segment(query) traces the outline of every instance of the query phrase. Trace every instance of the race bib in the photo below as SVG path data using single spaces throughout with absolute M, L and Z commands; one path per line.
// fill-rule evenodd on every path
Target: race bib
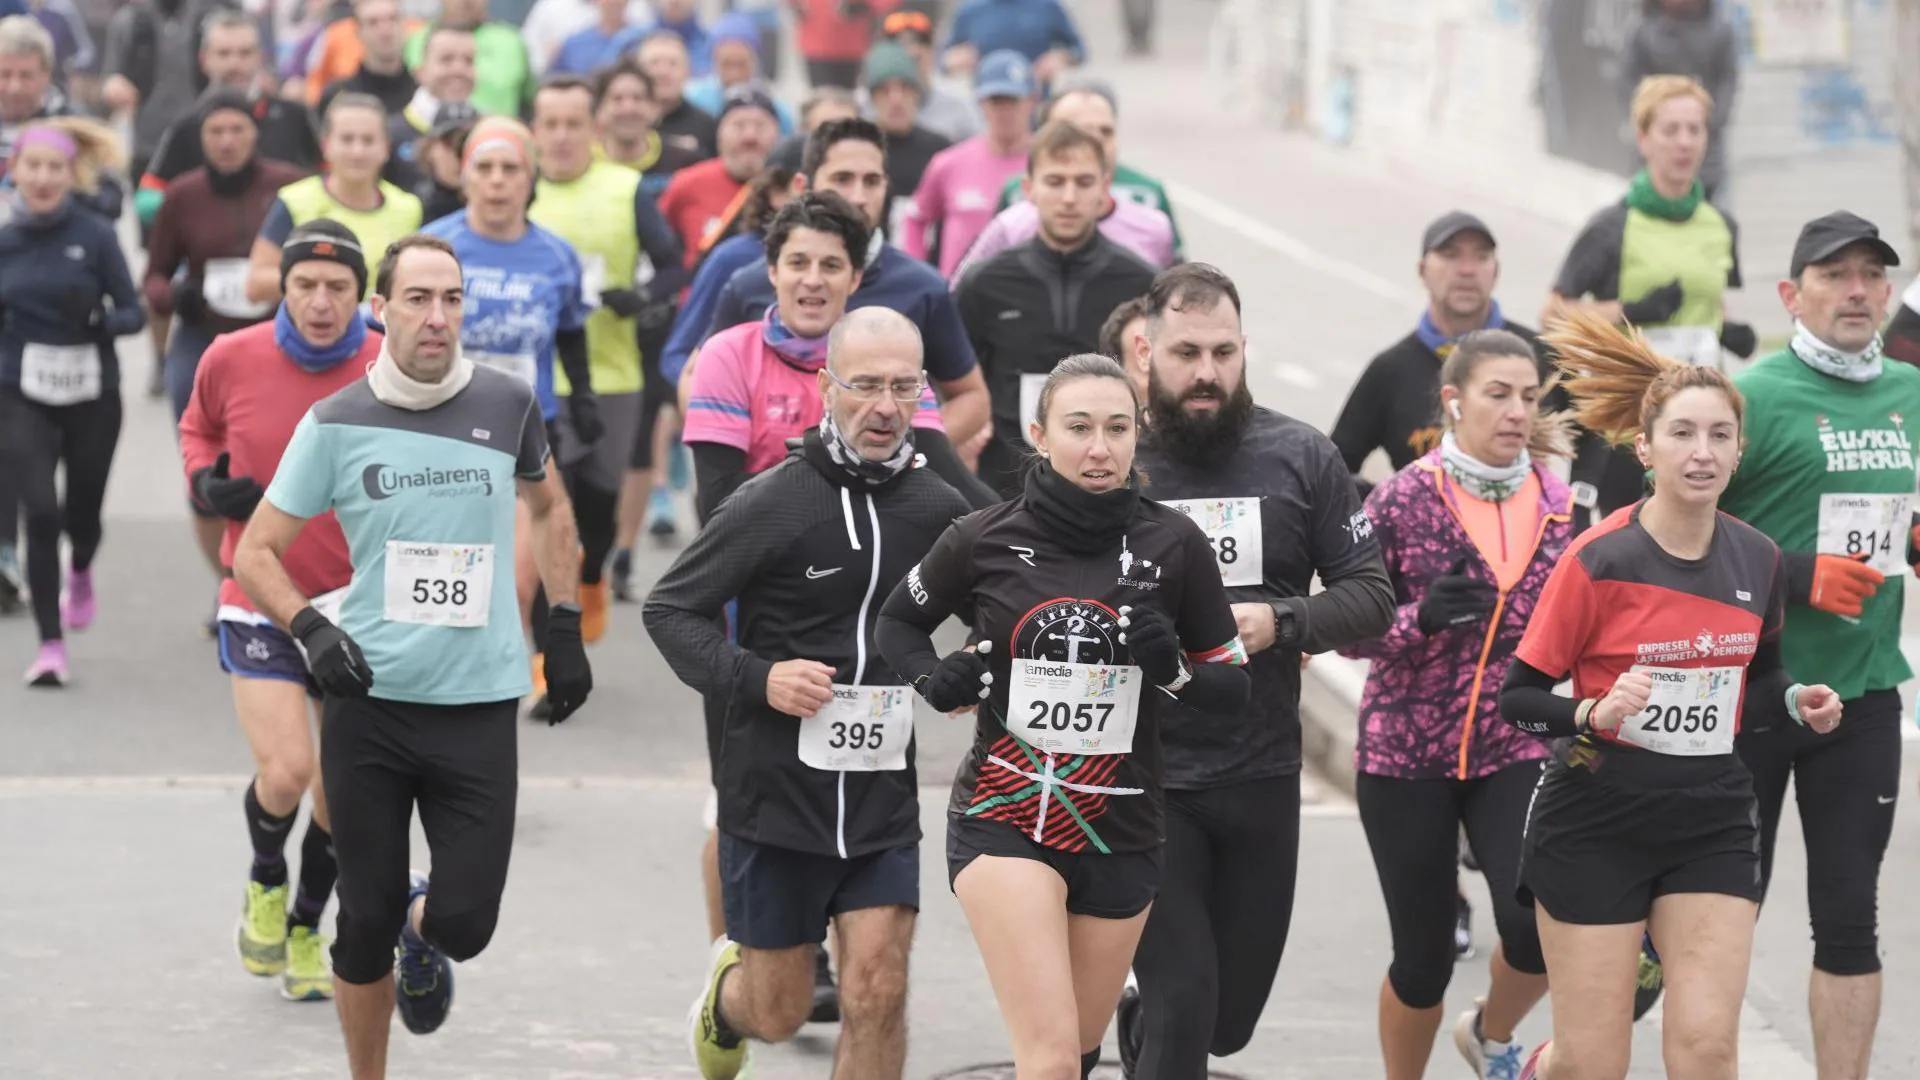
M 1138 666 L 1015 659 L 1012 664 L 1006 725 L 1010 732 L 1026 743 L 1045 752 L 1087 755 L 1125 754 L 1131 751 L 1137 719 L 1139 690 L 1143 675 Z
M 260 319 L 273 309 L 273 303 L 254 303 L 247 300 L 246 287 L 250 260 L 243 258 L 208 259 L 204 264 L 202 278 L 202 292 L 209 308 L 216 313 L 234 319 Z
M 338 626 L 345 598 L 350 586 L 345 586 L 310 599 L 309 604 L 320 614 Z
M 1721 360 L 1721 347 L 1719 341 L 1719 332 L 1716 328 L 1696 326 L 1667 326 L 1640 329 L 1648 343 L 1656 353 L 1696 366 L 1719 367 Z
M 1205 532 L 1214 552 L 1224 584 L 1228 586 L 1258 586 L 1263 580 L 1262 522 L 1258 497 L 1219 499 L 1182 499 L 1165 501 L 1165 505 L 1189 516 Z
M 833 684 L 831 702 L 811 717 L 800 721 L 797 752 L 801 761 L 812 768 L 831 771 L 899 771 L 907 767 L 906 753 L 913 731 L 913 692 L 906 686 L 854 686 Z
M 1022 438 L 1032 443 L 1028 433 L 1030 424 L 1036 422 L 1043 390 L 1049 374 L 1030 374 L 1022 373 L 1020 377 L 1019 400 L 1019 430 Z
M 595 307 L 600 306 L 600 294 L 607 289 L 607 268 L 604 256 L 597 254 L 581 254 L 582 271 L 581 288 L 587 305 Z
M 22 349 L 20 391 L 28 399 L 51 406 L 64 406 L 98 399 L 102 392 L 102 369 L 98 346 L 91 344 L 63 346 L 28 343 Z
M 1820 499 L 1816 550 L 1818 554 L 1848 556 L 1867 555 L 1867 565 L 1890 578 L 1905 575 L 1912 518 L 1913 496 L 1885 494 L 1823 494 Z
M 452 544 L 403 541 L 387 542 L 384 588 L 384 617 L 387 621 L 471 629 L 488 625 L 494 552 L 493 544 Z
M 537 363 L 535 353 L 506 353 L 475 350 L 462 350 L 476 364 L 491 367 L 517 377 L 531 386 L 537 385 Z
M 1654 682 L 1647 707 L 1623 721 L 1616 733 L 1619 741 L 1659 753 L 1680 756 L 1700 756 L 1732 753 L 1738 707 L 1745 674 L 1745 667 L 1675 668 L 1635 665 L 1631 670 L 1648 674 Z

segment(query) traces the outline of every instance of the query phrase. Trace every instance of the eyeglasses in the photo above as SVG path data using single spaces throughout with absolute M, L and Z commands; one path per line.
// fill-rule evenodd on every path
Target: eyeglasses
M 871 377 L 861 377 L 849 382 L 840 378 L 829 369 L 823 369 L 833 382 L 858 400 L 874 400 L 889 389 L 894 400 L 903 402 L 918 401 L 925 387 L 924 375 L 908 379 L 885 380 Z

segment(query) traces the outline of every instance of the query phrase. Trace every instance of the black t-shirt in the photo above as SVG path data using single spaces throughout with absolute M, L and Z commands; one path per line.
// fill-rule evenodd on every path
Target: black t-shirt
M 1438 445 L 1443 432 L 1439 401 L 1440 375 L 1443 360 L 1415 331 L 1373 358 L 1357 381 L 1330 434 L 1349 472 L 1357 474 L 1365 460 L 1376 449 L 1384 449 L 1395 473 Z M 1549 378 L 1551 366 L 1534 330 L 1508 322 L 1501 327 L 1525 339 L 1541 359 L 1541 380 Z
M 664 170 L 669 173 L 685 166 L 717 155 L 717 121 L 713 116 L 695 106 L 683 101 L 658 121 L 655 129 L 661 140 L 660 160 L 646 171 Z
M 1236 450 L 1223 461 L 1197 465 L 1178 460 L 1146 440 L 1135 462 L 1148 481 L 1143 494 L 1158 502 L 1186 501 L 1186 509 L 1208 534 L 1224 582 L 1229 602 L 1264 602 L 1283 597 L 1308 597 L 1315 574 L 1333 581 L 1378 563 L 1381 555 L 1347 470 L 1330 440 L 1307 424 L 1264 408 L 1255 408 Z M 1247 658 L 1253 693 L 1243 715 L 1212 715 L 1175 703 L 1162 732 L 1167 788 L 1205 788 L 1292 774 L 1300 770 L 1300 652 L 1293 648 L 1269 648 Z
M 1004 822 L 1048 847 L 1070 852 L 1122 852 L 1152 849 L 1163 841 L 1162 756 L 1159 719 L 1167 696 L 1155 686 L 1139 686 L 1137 722 L 1130 752 L 1089 755 L 1045 752 L 1013 733 L 1050 720 L 1024 710 L 1009 716 L 1013 658 L 1097 666 L 1080 670 L 1090 682 L 1104 677 L 1097 665 L 1129 665 L 1132 656 L 1120 641 L 1119 608 L 1153 603 L 1172 616 L 1183 647 L 1195 663 L 1228 662 L 1240 654 L 1237 631 L 1208 539 L 1187 515 L 1143 499 L 1122 541 L 1101 554 L 1081 555 L 1063 549 L 1022 497 L 970 514 L 949 528 L 890 598 L 884 613 L 930 629 L 954 614 L 973 612 L 970 640 L 988 642 L 993 691 L 977 710 L 975 742 L 956 775 L 949 814 Z M 1044 725 L 1030 737 L 1037 740 L 1050 733 Z
M 915 125 L 906 135 L 887 135 L 886 166 L 889 185 L 889 197 L 887 223 L 890 236 L 902 236 L 902 223 L 923 176 L 934 156 L 953 144 L 950 139 Z
M 390 116 L 399 114 L 414 98 L 418 85 L 413 75 L 404 68 L 393 75 L 380 75 L 363 67 L 352 75 L 328 84 L 321 93 L 315 114 L 324 118 L 327 109 L 337 94 L 351 92 L 369 94 L 379 99 Z

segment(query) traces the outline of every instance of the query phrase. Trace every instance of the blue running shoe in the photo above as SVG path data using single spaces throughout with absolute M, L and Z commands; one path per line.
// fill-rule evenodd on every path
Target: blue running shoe
M 430 1034 L 443 1025 L 450 1011 L 454 991 L 452 967 L 446 956 L 411 931 L 410 917 L 399 938 L 395 985 L 397 1007 L 408 1030 L 417 1035 Z M 428 875 L 412 870 L 406 909 L 411 912 L 415 900 L 428 892 Z

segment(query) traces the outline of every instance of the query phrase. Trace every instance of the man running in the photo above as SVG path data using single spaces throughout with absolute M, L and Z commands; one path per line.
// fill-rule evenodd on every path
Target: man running
M 1789 347 L 1762 359 L 1734 381 L 1746 399 L 1746 451 L 1720 504 L 1723 510 L 1760 530 L 1780 546 L 1787 568 L 1786 622 L 1780 646 L 1787 670 L 1824 678 L 1841 698 L 1846 724 L 1823 738 L 1794 725 L 1744 726 L 1735 745 L 1752 776 L 1761 816 L 1763 878 L 1770 881 L 1788 781 L 1792 780 L 1806 846 L 1808 903 L 1814 946 L 1809 1001 L 1819 1080 L 1865 1080 L 1879 1016 L 1883 978 L 1877 926 L 1878 873 L 1891 833 L 1900 778 L 1903 709 L 1898 687 L 1913 674 L 1900 648 L 1905 576 L 1916 553 L 1913 545 L 1916 469 L 1905 420 L 1920 415 L 1920 369 L 1882 362 L 1879 333 L 1893 292 L 1886 271 L 1900 262 L 1873 224 L 1842 210 L 1809 222 L 1799 234 L 1779 296 L 1796 323 Z
M 466 961 L 485 949 L 497 922 L 511 848 L 517 787 L 517 703 L 530 689 L 524 641 L 514 611 L 515 502 L 525 502 L 533 517 L 532 545 L 554 608 L 545 670 L 556 723 L 571 715 L 591 691 L 591 673 L 579 634 L 577 541 L 565 492 L 549 468 L 545 432 L 532 386 L 474 363 L 459 348 L 464 292 L 461 264 L 445 240 L 417 234 L 394 243 L 378 266 L 373 306 L 387 336 L 367 376 L 315 405 L 300 423 L 234 555 L 235 578 L 259 610 L 301 642 L 325 699 L 322 767 L 341 872 L 340 911 L 332 954 L 338 1006 L 352 1080 L 384 1080 L 392 1010 L 418 1035 L 438 1030 L 452 1005 L 452 961 Z M 337 621 L 320 612 L 290 575 L 285 559 L 308 519 L 332 509 L 345 531 L 354 572 Z M 417 804 L 437 884 L 407 874 L 409 823 Z
M 898 1080 L 905 1061 L 907 960 L 919 899 L 919 822 L 913 743 L 913 693 L 878 657 L 872 641 L 877 595 L 898 583 L 968 504 L 929 470 L 915 467 L 913 419 L 926 384 L 918 330 L 899 313 L 873 308 L 849 313 L 830 333 L 825 366 L 815 375 L 825 406 L 823 419 L 781 463 L 739 488 L 661 579 L 643 609 L 649 634 L 682 680 L 712 698 L 732 699 L 718 756 L 720 851 L 726 930 L 692 1020 L 696 1060 L 706 1080 L 731 1080 L 744 1062 L 747 1036 L 773 1043 L 793 1037 L 815 1006 L 816 952 L 832 923 L 844 991 L 839 1004 L 842 1027 L 832 1075 L 850 1080 Z M 721 609 L 738 597 L 737 644 L 721 631 Z
M 221 336 L 202 358 L 188 407 L 180 422 L 180 449 L 195 509 L 224 523 L 222 564 L 231 568 L 235 548 L 299 422 L 313 405 L 359 379 L 380 352 L 381 335 L 369 331 L 357 307 L 367 273 L 364 256 L 350 230 L 325 218 L 294 230 L 283 250 L 283 300 L 277 318 Z M 296 641 L 260 612 L 233 578 L 227 576 L 220 587 L 219 653 L 222 670 L 230 674 L 236 714 L 257 764 L 243 801 L 254 855 L 237 941 L 243 966 L 254 975 L 282 975 L 282 995 L 292 1001 L 331 998 L 332 985 L 318 924 L 334 886 L 336 866 L 309 718 L 309 697 L 318 702 L 319 692 Z M 320 516 L 286 551 L 283 563 L 293 585 L 334 612 L 353 575 L 346 540 L 334 515 Z M 305 791 L 315 795 L 302 845 L 299 885 L 289 908 L 287 864 L 283 856 Z
M 1182 706 L 1162 729 L 1166 795 L 1166 837 L 1162 883 L 1133 962 L 1140 989 L 1125 992 L 1117 1015 L 1123 1070 L 1144 1080 L 1173 1080 L 1205 1074 L 1208 1056 L 1235 1054 L 1247 1044 L 1267 1000 L 1289 931 L 1298 860 L 1300 807 L 1300 655 L 1331 650 L 1387 631 L 1395 611 L 1393 590 L 1365 513 L 1332 442 L 1306 423 L 1255 405 L 1247 383 L 1239 293 L 1232 280 L 1210 265 L 1191 263 L 1160 274 L 1146 295 L 1146 337 L 1135 345 L 1149 369 L 1148 426 L 1136 466 L 1148 480 L 1144 495 L 1189 514 L 1209 536 L 1248 659 L 1254 694 L 1240 713 L 1212 714 Z M 1309 595 L 1316 574 L 1326 587 Z

